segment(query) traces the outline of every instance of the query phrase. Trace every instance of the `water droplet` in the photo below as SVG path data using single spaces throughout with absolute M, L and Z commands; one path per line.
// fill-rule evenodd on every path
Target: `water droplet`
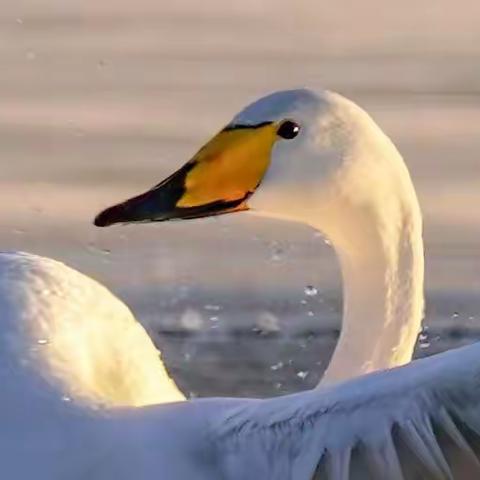
M 331 246 L 331 241 L 327 238 L 321 232 L 317 231 L 315 231 L 313 235 L 314 235 L 314 237 L 319 239 L 322 240 L 325 245 L 330 246 Z
M 61 400 L 64 402 L 70 402 L 72 401 L 71 397 L 65 395 L 61 397 Z
M 313 317 L 314 316 L 314 312 L 312 311 L 308 311 L 307 314 L 308 316 Z
M 219 311 L 223 308 L 219 305 L 211 304 L 205 304 L 203 308 L 208 311 Z
M 297 377 L 301 378 L 303 380 L 308 376 L 309 372 L 307 371 L 301 371 L 297 372 Z
M 303 305 L 306 305 L 308 303 L 307 300 L 303 299 L 299 302 Z
M 22 18 L 16 18 L 16 20 L 15 20 L 17 24 L 22 25 L 24 23 Z
M 425 349 L 423 348 L 428 348 L 430 345 L 427 332 L 428 328 L 427 327 L 423 327 L 420 332 L 418 337 L 419 343 L 420 348 Z
M 278 332 L 280 329 L 279 321 L 277 317 L 270 312 L 266 311 L 260 313 L 257 320 L 256 325 L 262 332 L 267 333 L 274 332 Z
M 102 59 L 98 61 L 97 66 L 100 69 L 106 67 L 108 63 L 107 62 L 106 60 Z
M 278 382 L 274 384 L 274 388 L 277 390 L 280 390 L 278 389 L 282 388 L 282 383 L 280 382 Z
M 180 319 L 180 324 L 185 330 L 194 331 L 200 330 L 203 326 L 203 319 L 201 314 L 195 310 L 191 309 L 186 309 L 182 315 Z
M 37 342 L 37 344 L 42 345 L 47 345 L 49 343 L 47 339 L 38 339 Z
M 284 250 L 279 244 L 275 243 L 272 245 L 271 252 L 271 260 L 275 262 L 278 262 L 282 260 L 284 256 Z
M 453 319 L 457 319 L 459 317 L 459 313 L 458 312 L 454 312 L 451 317 Z
M 220 319 L 219 318 L 218 316 L 211 316 L 209 317 L 210 321 L 215 322 L 216 322 Z
M 270 366 L 270 369 L 273 371 L 275 371 L 279 369 L 283 368 L 284 365 L 283 362 L 279 361 L 281 362 L 279 362 L 275 364 Z
M 184 354 L 184 359 L 187 363 L 188 362 L 191 360 L 191 354 L 187 352 L 185 353 Z
M 311 285 L 307 285 L 304 290 L 305 295 L 310 296 L 316 296 L 318 293 L 318 289 Z
M 28 50 L 26 53 L 26 59 L 30 61 L 32 61 L 36 59 L 36 53 L 32 50 Z
M 274 262 L 278 262 L 282 260 L 282 255 L 276 252 L 273 252 L 271 256 L 271 260 Z

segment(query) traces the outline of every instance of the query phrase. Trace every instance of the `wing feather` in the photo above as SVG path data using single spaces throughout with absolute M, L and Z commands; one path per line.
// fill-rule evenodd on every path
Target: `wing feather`
M 368 479 L 411 480 L 472 480 L 480 478 L 480 343 L 413 362 L 403 367 L 368 375 L 337 385 L 269 400 L 260 400 L 239 406 L 220 416 L 212 425 L 212 431 L 222 458 L 229 458 L 223 465 L 223 472 L 228 479 L 255 478 L 274 479 L 297 480 L 364 480 Z

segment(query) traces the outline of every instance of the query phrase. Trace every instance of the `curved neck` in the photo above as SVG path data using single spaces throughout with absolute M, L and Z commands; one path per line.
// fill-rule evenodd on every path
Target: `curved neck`
M 423 291 L 424 265 L 421 217 L 414 191 L 408 203 L 394 202 L 394 208 L 389 208 L 379 216 L 377 211 L 351 220 L 349 235 L 335 244 L 340 261 L 344 285 L 344 313 L 342 331 L 334 354 L 322 380 L 322 384 L 340 381 L 377 370 L 390 368 L 404 364 L 411 360 L 423 315 Z

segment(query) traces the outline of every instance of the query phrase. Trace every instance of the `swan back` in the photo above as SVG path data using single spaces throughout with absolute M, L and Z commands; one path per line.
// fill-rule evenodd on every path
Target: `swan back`
M 12 398 L 37 397 L 79 401 L 89 404 L 100 404 L 108 406 L 136 406 L 180 400 L 184 398 L 166 372 L 157 350 L 143 328 L 135 319 L 128 308 L 104 287 L 92 279 L 56 261 L 24 253 L 0 253 L 0 290 L 1 308 L 0 323 L 2 331 L 0 338 L 0 376 L 5 395 L 12 394 Z

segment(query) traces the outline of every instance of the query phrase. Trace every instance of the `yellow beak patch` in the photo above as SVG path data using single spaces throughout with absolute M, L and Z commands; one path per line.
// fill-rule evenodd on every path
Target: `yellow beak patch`
M 269 164 L 272 148 L 276 138 L 276 127 L 273 123 L 255 127 L 227 128 L 219 133 L 196 154 L 191 161 L 194 165 L 185 178 L 185 192 L 175 206 L 183 208 L 194 207 L 220 201 L 229 202 L 244 198 L 249 193 L 253 192 L 266 172 Z
M 253 126 L 240 125 L 228 127 L 219 133 L 209 142 L 188 162 L 176 172 L 148 191 L 108 208 L 96 216 L 94 223 L 98 226 L 108 226 L 116 223 L 161 221 L 203 217 L 246 209 L 245 201 L 258 185 L 263 177 L 269 165 L 272 148 L 277 137 L 277 125 L 271 121 Z

